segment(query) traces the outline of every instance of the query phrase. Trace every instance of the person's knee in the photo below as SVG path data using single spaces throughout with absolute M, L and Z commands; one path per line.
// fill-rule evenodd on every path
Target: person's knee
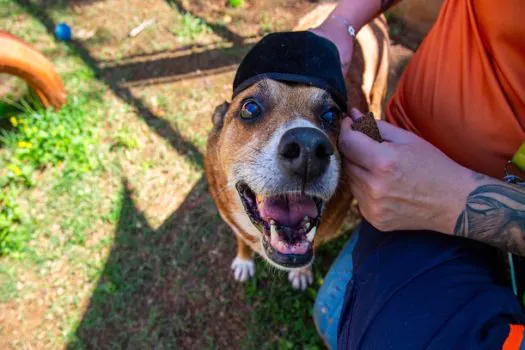
M 329 349 L 335 349 L 337 342 L 337 332 L 340 309 L 338 303 L 334 304 L 329 295 L 327 289 L 319 292 L 314 305 L 313 318 L 318 332 L 321 337 Z
M 357 343 L 362 347 L 387 348 L 395 344 L 405 344 L 408 338 L 412 348 L 430 347 L 439 349 L 450 348 L 452 343 L 456 348 L 473 348 L 470 344 L 493 344 L 502 341 L 501 330 L 495 329 L 495 323 L 523 322 L 524 316 L 516 299 L 509 288 L 499 284 L 494 263 L 494 249 L 476 242 L 447 236 L 433 232 L 402 232 L 382 233 L 366 223 L 360 229 L 360 238 L 353 253 L 353 278 L 338 320 L 340 332 L 338 336 L 341 348 L 355 348 Z M 494 332 L 489 339 L 485 329 L 488 323 Z
M 324 280 L 323 284 L 318 292 L 314 306 L 313 313 L 314 322 L 319 333 L 329 348 L 335 349 L 337 342 L 337 330 L 342 306 L 347 285 L 352 276 L 352 252 L 356 244 L 359 234 L 355 232 L 340 253 L 332 265 Z

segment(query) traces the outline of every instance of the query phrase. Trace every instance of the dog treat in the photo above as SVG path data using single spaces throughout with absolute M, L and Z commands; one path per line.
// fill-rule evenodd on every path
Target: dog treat
M 353 130 L 361 132 L 373 139 L 379 142 L 383 142 L 384 141 L 380 133 L 378 128 L 377 123 L 372 112 L 365 113 L 361 118 L 353 122 L 352 127 Z

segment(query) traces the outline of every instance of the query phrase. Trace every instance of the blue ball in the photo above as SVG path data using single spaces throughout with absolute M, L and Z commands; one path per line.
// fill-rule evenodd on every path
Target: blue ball
M 71 40 L 72 34 L 71 29 L 67 24 L 63 23 L 60 23 L 56 25 L 55 30 L 55 35 L 57 39 L 63 41 L 67 41 Z

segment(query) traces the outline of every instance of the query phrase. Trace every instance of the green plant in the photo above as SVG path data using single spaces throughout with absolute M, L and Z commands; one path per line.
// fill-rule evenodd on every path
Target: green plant
M 137 148 L 139 146 L 139 142 L 138 140 L 133 134 L 130 129 L 126 128 L 121 128 L 123 129 L 118 130 L 114 137 L 114 141 L 111 147 L 113 149 L 119 148 L 123 148 L 128 149 L 128 150 Z
M 16 296 L 17 292 L 16 285 L 16 278 L 15 273 L 12 268 L 4 265 L 0 265 L 0 302 L 4 302 L 8 301 Z M 2 328 L 0 325 L 0 331 Z
M 172 31 L 179 40 L 185 43 L 191 42 L 196 40 L 200 35 L 211 32 L 211 30 L 207 24 L 201 19 L 190 14 L 190 13 L 186 13 L 181 16 L 180 20 L 172 29 Z
M 228 0 L 228 5 L 233 8 L 237 8 L 242 6 L 244 4 L 244 0 Z
M 72 98 L 59 111 L 45 110 L 29 95 L 22 101 L 3 109 L 4 113 L 0 117 L 2 121 L 1 137 L 2 151 L 0 155 L 0 255 L 21 253 L 25 244 L 30 239 L 29 232 L 30 215 L 25 215 L 15 201 L 15 194 L 35 185 L 35 175 L 46 169 L 56 168 L 59 182 L 67 182 L 97 168 L 99 159 L 95 157 L 95 148 L 98 142 L 95 127 L 97 114 L 92 113 L 93 107 L 97 101 L 97 96 L 86 96 L 82 98 Z M 81 232 L 82 227 L 75 227 L 76 231 Z M 82 241 L 82 237 L 78 234 L 77 241 Z
M 332 261 L 337 255 L 348 239 L 349 235 L 345 234 L 339 238 L 324 245 L 316 254 L 316 259 L 314 269 L 314 283 L 305 292 L 293 290 L 285 274 L 275 270 L 264 261 L 257 261 L 256 267 L 257 271 L 256 278 L 247 283 L 245 290 L 249 302 L 253 307 L 252 321 L 257 331 L 246 340 L 245 348 L 311 349 L 320 349 L 324 348 L 322 341 L 318 334 L 312 319 L 312 312 L 317 292 L 320 287 Z M 264 337 L 274 329 L 278 324 L 279 337 L 270 343 Z
M 261 19 L 260 24 L 260 30 L 262 33 L 263 34 L 267 34 L 272 32 L 275 31 L 275 28 L 273 23 L 269 16 L 266 14 L 264 14 Z
M 322 343 L 313 324 L 311 312 L 316 295 L 315 291 L 320 284 L 317 280 L 314 285 L 305 292 L 293 290 L 284 273 L 273 271 L 268 267 L 266 261 L 257 265 L 258 272 L 256 279 L 252 280 L 246 288 L 248 299 L 254 308 L 252 316 L 252 322 L 260 327 L 261 334 L 254 335 L 247 347 L 255 346 L 255 344 L 269 341 L 261 338 L 277 327 L 280 331 L 276 344 L 266 344 L 267 348 L 294 349 L 300 347 L 320 348 Z
M 13 193 L 7 189 L 5 189 L 0 192 L 0 256 L 5 254 L 19 251 L 23 244 L 28 239 L 28 233 L 23 224 L 23 218 L 21 209 L 15 202 Z
M 31 186 L 31 174 L 36 170 L 56 166 L 63 166 L 65 172 L 85 173 L 93 169 L 97 165 L 92 155 L 97 140 L 89 122 L 93 117 L 90 111 L 90 102 L 74 98 L 58 111 L 38 109 L 34 109 L 27 103 L 21 102 L 21 114 L 11 116 L 9 120 L 14 130 L 3 134 L 2 141 L 10 151 L 6 159 L 7 179 L 13 182 L 21 182 Z

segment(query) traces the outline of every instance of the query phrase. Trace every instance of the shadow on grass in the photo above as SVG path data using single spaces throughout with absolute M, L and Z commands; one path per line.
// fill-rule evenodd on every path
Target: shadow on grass
M 137 86 L 143 87 L 153 85 L 171 83 L 178 81 L 214 75 L 235 70 L 235 69 L 241 58 L 250 48 L 251 44 L 248 43 L 231 47 L 213 47 L 217 45 L 210 45 L 208 49 L 204 48 L 201 52 L 180 55 L 180 51 L 175 51 L 161 54 L 155 53 L 148 55 L 142 55 L 137 58 L 126 58 L 113 62 L 105 62 L 101 71 L 101 73 L 106 81 L 119 81 L 119 89 L 125 89 Z M 151 59 L 151 58 L 159 55 L 163 57 Z
M 105 1 L 103 0 L 39 0 L 38 3 L 42 8 L 51 9 L 60 9 L 73 8 L 77 8 L 95 3 Z
M 269 269 L 268 264 L 258 262 L 259 272 L 256 279 L 246 286 L 244 291 L 231 278 L 229 264 L 235 253 L 234 237 L 229 229 L 221 220 L 207 192 L 205 179 L 200 179 L 177 210 L 159 228 L 152 228 L 133 200 L 133 190 L 125 179 L 122 183 L 121 205 L 113 244 L 102 273 L 83 317 L 68 345 L 69 349 L 85 348 L 94 349 L 119 348 L 147 349 L 184 348 L 269 348 L 278 344 L 288 349 L 303 342 L 317 347 L 321 346 L 310 316 L 311 308 L 315 295 L 315 288 L 307 294 L 293 291 L 290 287 L 285 274 Z M 207 24 L 230 42 L 231 47 L 205 48 L 199 53 L 159 59 L 153 54 L 140 56 L 141 62 L 133 62 L 133 57 L 117 62 L 98 62 L 82 43 L 74 41 L 67 44 L 114 94 L 134 108 L 154 132 L 166 139 L 172 147 L 201 169 L 204 156 L 167 121 L 154 114 L 142 99 L 132 93 L 130 86 L 160 83 L 176 80 L 200 70 L 200 76 L 232 68 L 250 46 L 225 26 Z M 52 36 L 55 24 L 53 20 L 44 10 L 28 0 L 14 0 L 26 11 L 40 21 Z M 319 256 L 320 261 L 335 255 L 329 248 Z M 325 273 L 328 265 L 323 263 L 318 271 L 318 277 Z M 179 2 L 172 0 L 172 4 L 184 12 Z
M 193 16 L 193 17 L 197 17 L 210 28 L 211 28 L 213 32 L 220 36 L 227 41 L 231 42 L 235 45 L 241 45 L 245 39 L 245 38 L 231 30 L 225 25 L 216 23 L 212 23 L 196 15 L 184 7 L 184 6 L 180 0 L 165 0 L 168 4 L 176 9 L 179 13 L 183 14 L 189 14 Z
M 237 345 L 242 340 L 246 325 L 244 318 L 249 314 L 249 307 L 242 301 L 244 297 L 243 290 L 231 281 L 229 263 L 235 254 L 234 236 L 221 220 L 207 192 L 206 180 L 200 179 L 179 208 L 157 229 L 152 228 L 133 201 L 133 191 L 125 179 L 122 184 L 121 208 L 113 246 L 84 316 L 69 344 L 69 348 L 188 348 L 219 347 L 224 348 Z M 156 61 L 144 59 L 142 64 L 129 64 L 119 68 L 118 64 L 105 69 L 81 42 L 71 41 L 68 45 L 94 73 L 96 78 L 102 82 L 126 103 L 135 108 L 151 129 L 170 143 L 172 147 L 199 168 L 203 167 L 203 155 L 191 142 L 187 140 L 167 121 L 154 114 L 143 101 L 124 85 L 119 73 L 123 71 L 131 81 L 152 79 L 151 72 L 155 71 Z M 203 61 L 210 62 L 203 71 L 223 68 L 238 61 L 247 45 L 241 45 L 226 53 L 223 48 L 205 51 L 195 59 L 191 54 L 172 60 L 161 61 L 162 70 L 169 66 L 173 67 L 163 78 L 189 73 L 200 68 Z M 55 23 L 47 12 L 29 0 L 15 0 L 25 11 L 41 22 L 52 36 Z M 133 80 L 135 70 L 141 74 L 138 79 Z
M 220 219 L 206 191 L 206 183 L 201 179 L 195 186 L 176 212 L 157 229 L 152 228 L 133 202 L 133 191 L 125 179 L 122 184 L 121 207 L 114 242 L 103 272 L 93 293 L 88 307 L 74 337 L 69 344 L 68 349 L 86 348 L 95 349 L 118 348 L 149 349 L 218 347 L 227 348 L 232 344 L 241 340 L 244 327 L 246 311 L 244 307 L 242 291 L 235 283 L 224 283 L 230 280 L 229 266 L 223 262 L 229 261 L 234 254 L 234 238 Z M 210 323 L 219 323 L 221 327 L 212 327 Z
M 258 275 L 242 288 L 232 279 L 229 266 L 235 247 L 233 234 L 219 217 L 207 192 L 205 180 L 198 181 L 178 209 L 157 228 L 153 228 L 135 204 L 131 185 L 124 178 L 114 241 L 103 271 L 82 319 L 68 345 L 68 349 L 171 349 L 175 348 L 190 349 L 215 348 L 221 349 L 256 348 L 295 348 L 298 344 L 309 345 L 312 349 L 323 348 L 310 316 L 317 289 L 335 254 L 345 242 L 346 236 L 328 244 L 316 255 L 316 283 L 306 292 L 294 291 L 290 286 L 285 274 L 274 270 L 261 260 L 257 261 Z

